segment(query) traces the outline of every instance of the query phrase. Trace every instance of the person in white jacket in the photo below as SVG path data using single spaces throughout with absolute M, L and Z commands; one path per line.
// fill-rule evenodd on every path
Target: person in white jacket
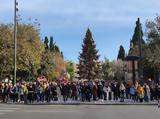
M 124 97 L 125 89 L 126 89 L 123 83 L 121 82 L 119 89 L 120 91 L 120 102 L 124 102 Z
M 62 100 L 61 90 L 60 86 L 57 85 L 57 87 L 56 91 L 57 91 L 58 102 L 62 102 L 63 98 Z

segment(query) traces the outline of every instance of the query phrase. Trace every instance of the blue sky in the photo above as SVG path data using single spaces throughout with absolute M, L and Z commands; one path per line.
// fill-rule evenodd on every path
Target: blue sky
M 19 12 L 24 22 L 29 22 L 30 17 L 32 20 L 37 19 L 41 25 L 41 34 L 42 38 L 45 36 L 53 36 L 54 40 L 63 52 L 65 57 L 65 59 L 75 61 L 73 62 L 78 62 L 78 58 L 79 54 L 78 54 L 81 50 L 81 45 L 86 31 L 88 27 L 91 29 L 94 39 L 97 45 L 97 49 L 99 49 L 99 54 L 101 55 L 100 59 L 103 60 L 105 56 L 110 60 L 116 59 L 120 45 L 123 45 L 126 51 L 128 51 L 130 39 L 131 39 L 134 31 L 135 22 L 139 16 L 141 18 L 141 22 L 143 26 L 143 30 L 145 33 L 145 21 L 148 19 L 153 20 L 160 11 L 160 7 L 159 0 L 17 0 L 19 3 L 18 8 L 19 6 Z M 13 23 L 13 16 L 14 0 L 0 0 L 0 23 Z

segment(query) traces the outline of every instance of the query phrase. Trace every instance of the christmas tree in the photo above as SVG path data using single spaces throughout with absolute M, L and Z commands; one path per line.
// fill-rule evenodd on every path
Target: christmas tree
M 101 79 L 102 77 L 102 66 L 100 62 L 98 60 L 100 56 L 99 54 L 98 56 L 98 50 L 96 50 L 96 46 L 94 41 L 92 37 L 92 33 L 91 33 L 90 29 L 88 29 L 82 45 L 82 54 L 81 52 L 79 58 L 78 71 L 79 79 L 85 79 L 90 80 Z

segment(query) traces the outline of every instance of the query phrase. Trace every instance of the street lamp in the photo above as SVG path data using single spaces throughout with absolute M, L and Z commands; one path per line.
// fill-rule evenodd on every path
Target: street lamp
M 138 18 L 138 32 L 139 30 L 138 38 L 139 52 L 139 74 L 140 72 L 139 76 L 142 83 L 144 83 L 143 76 L 143 70 L 142 57 L 142 36 L 141 29 L 140 18 Z
M 17 9 L 18 4 L 17 0 L 14 0 L 14 84 L 16 84 L 16 72 L 17 68 L 16 68 L 17 54 L 17 15 L 18 7 Z

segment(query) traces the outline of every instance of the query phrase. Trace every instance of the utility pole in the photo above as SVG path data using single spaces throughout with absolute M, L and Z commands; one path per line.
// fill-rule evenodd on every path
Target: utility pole
M 143 68 L 142 59 L 143 61 L 142 54 L 142 31 L 141 33 L 142 30 L 141 29 L 140 18 L 138 18 L 138 29 L 139 33 L 138 37 L 139 51 L 139 73 L 141 74 L 139 74 L 141 82 L 142 82 L 142 85 L 144 83 L 143 76 Z
M 14 0 L 14 84 L 16 84 L 16 75 L 17 65 L 16 67 L 17 63 L 17 15 L 18 7 L 17 9 L 18 4 L 17 0 Z

